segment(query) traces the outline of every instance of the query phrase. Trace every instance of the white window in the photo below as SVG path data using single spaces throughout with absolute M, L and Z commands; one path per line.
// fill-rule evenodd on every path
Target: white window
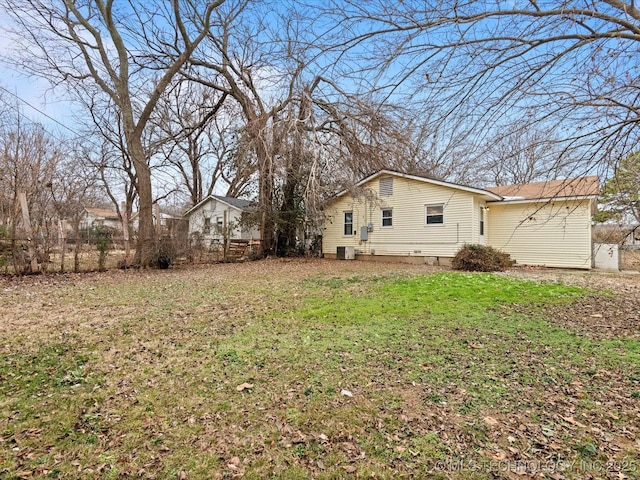
M 209 217 L 205 217 L 204 220 L 203 234 L 209 234 L 211 230 L 211 218 Z
M 353 215 L 353 211 L 346 211 L 345 213 L 344 211 L 344 216 L 343 233 L 345 236 L 354 234 Z
M 444 224 L 444 205 L 440 204 L 441 205 L 425 205 L 425 224 L 427 225 Z
M 222 229 L 223 227 L 223 217 L 219 216 L 217 217 L 216 218 L 216 224 L 218 228 Z
M 393 194 L 393 177 L 383 177 L 385 178 L 380 178 L 379 183 L 379 195 L 382 196 L 392 196 Z
M 392 209 L 383 209 L 381 212 L 382 222 L 381 220 L 382 227 L 392 227 L 393 223 L 392 218 Z
M 485 207 L 480 207 L 479 218 L 479 235 L 482 236 L 484 235 L 484 228 L 485 224 L 484 219 L 484 215 Z

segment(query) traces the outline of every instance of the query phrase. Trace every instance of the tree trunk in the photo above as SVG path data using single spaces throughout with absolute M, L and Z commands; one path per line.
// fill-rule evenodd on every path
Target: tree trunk
M 151 177 L 151 172 L 144 153 L 140 139 L 130 135 L 128 139 L 129 147 L 129 151 L 137 176 L 137 189 L 139 205 L 138 222 L 138 232 L 136 253 L 134 263 L 141 267 L 147 267 L 151 265 L 153 258 L 153 252 L 155 244 L 155 234 L 153 222 L 153 203 Z
M 297 252 L 297 221 L 298 217 L 296 196 L 297 186 L 297 181 L 296 176 L 290 164 L 287 169 L 287 172 L 283 189 L 283 199 L 279 214 L 277 252 L 279 256 L 287 256 Z
M 259 174 L 260 179 L 259 184 L 260 224 L 260 229 L 262 240 L 263 255 L 267 256 L 274 253 L 274 243 L 275 228 L 273 216 L 273 168 L 271 158 L 266 154 L 261 162 L 261 166 Z

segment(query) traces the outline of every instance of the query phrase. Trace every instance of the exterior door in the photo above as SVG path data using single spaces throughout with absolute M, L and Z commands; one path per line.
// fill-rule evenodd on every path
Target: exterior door
M 486 225 L 485 218 L 486 212 L 486 208 L 483 204 L 479 208 L 479 235 L 478 239 L 480 245 L 486 245 L 485 235 Z

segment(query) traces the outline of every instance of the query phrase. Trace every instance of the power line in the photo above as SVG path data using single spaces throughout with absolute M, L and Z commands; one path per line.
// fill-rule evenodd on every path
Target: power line
M 26 115 L 15 105 L 8 102 L 4 99 L 0 97 L 0 101 L 1 101 L 10 108 L 15 111 L 18 116 L 24 119 L 31 124 L 37 126 L 45 132 L 50 136 L 60 142 L 63 142 L 63 140 L 55 134 L 51 132 L 40 123 L 32 119 Z
M 34 110 L 55 123 L 74 134 L 80 137 L 80 133 L 69 127 L 63 124 L 45 112 L 38 108 L 34 106 L 29 102 L 18 95 L 12 92 L 1 85 L 0 86 L 0 90 L 4 91 L 21 102 L 25 104 Z M 25 116 L 25 117 L 31 121 L 32 120 Z M 6 101 L 5 104 L 9 105 Z M 19 112 L 19 114 L 24 115 Z

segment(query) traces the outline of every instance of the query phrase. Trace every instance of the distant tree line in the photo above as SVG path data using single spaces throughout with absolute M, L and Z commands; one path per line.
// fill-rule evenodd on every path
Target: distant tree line
M 47 136 L 38 126 L 15 122 L 3 132 L 2 175 L 13 180 L 2 183 L 2 216 L 15 215 L 17 183 L 24 182 L 37 229 L 42 204 L 52 205 L 58 215 L 73 216 L 71 204 L 89 201 L 98 185 L 122 216 L 140 215 L 135 264 L 151 265 L 159 241 L 153 223 L 153 204 L 164 201 L 194 205 L 213 192 L 255 200 L 265 255 L 298 252 L 305 235 L 321 234 L 323 202 L 381 167 L 477 186 L 520 183 L 593 173 L 607 174 L 638 145 L 637 96 L 640 64 L 636 61 L 640 34 L 640 13 L 633 2 L 609 1 L 592 3 L 515 1 L 511 3 L 410 1 L 391 4 L 385 0 L 316 2 L 253 2 L 249 0 L 119 2 L 115 0 L 70 0 L 59 4 L 42 0 L 0 0 L 0 4 L 11 17 L 15 29 L 16 65 L 27 73 L 45 78 L 84 112 L 81 137 L 57 146 L 51 138 L 16 145 L 10 130 L 18 124 L 20 135 Z M 30 165 L 19 179 L 10 170 L 20 157 Z M 67 181 L 57 182 L 53 165 L 66 165 Z M 40 155 L 23 151 L 27 146 L 41 150 Z

